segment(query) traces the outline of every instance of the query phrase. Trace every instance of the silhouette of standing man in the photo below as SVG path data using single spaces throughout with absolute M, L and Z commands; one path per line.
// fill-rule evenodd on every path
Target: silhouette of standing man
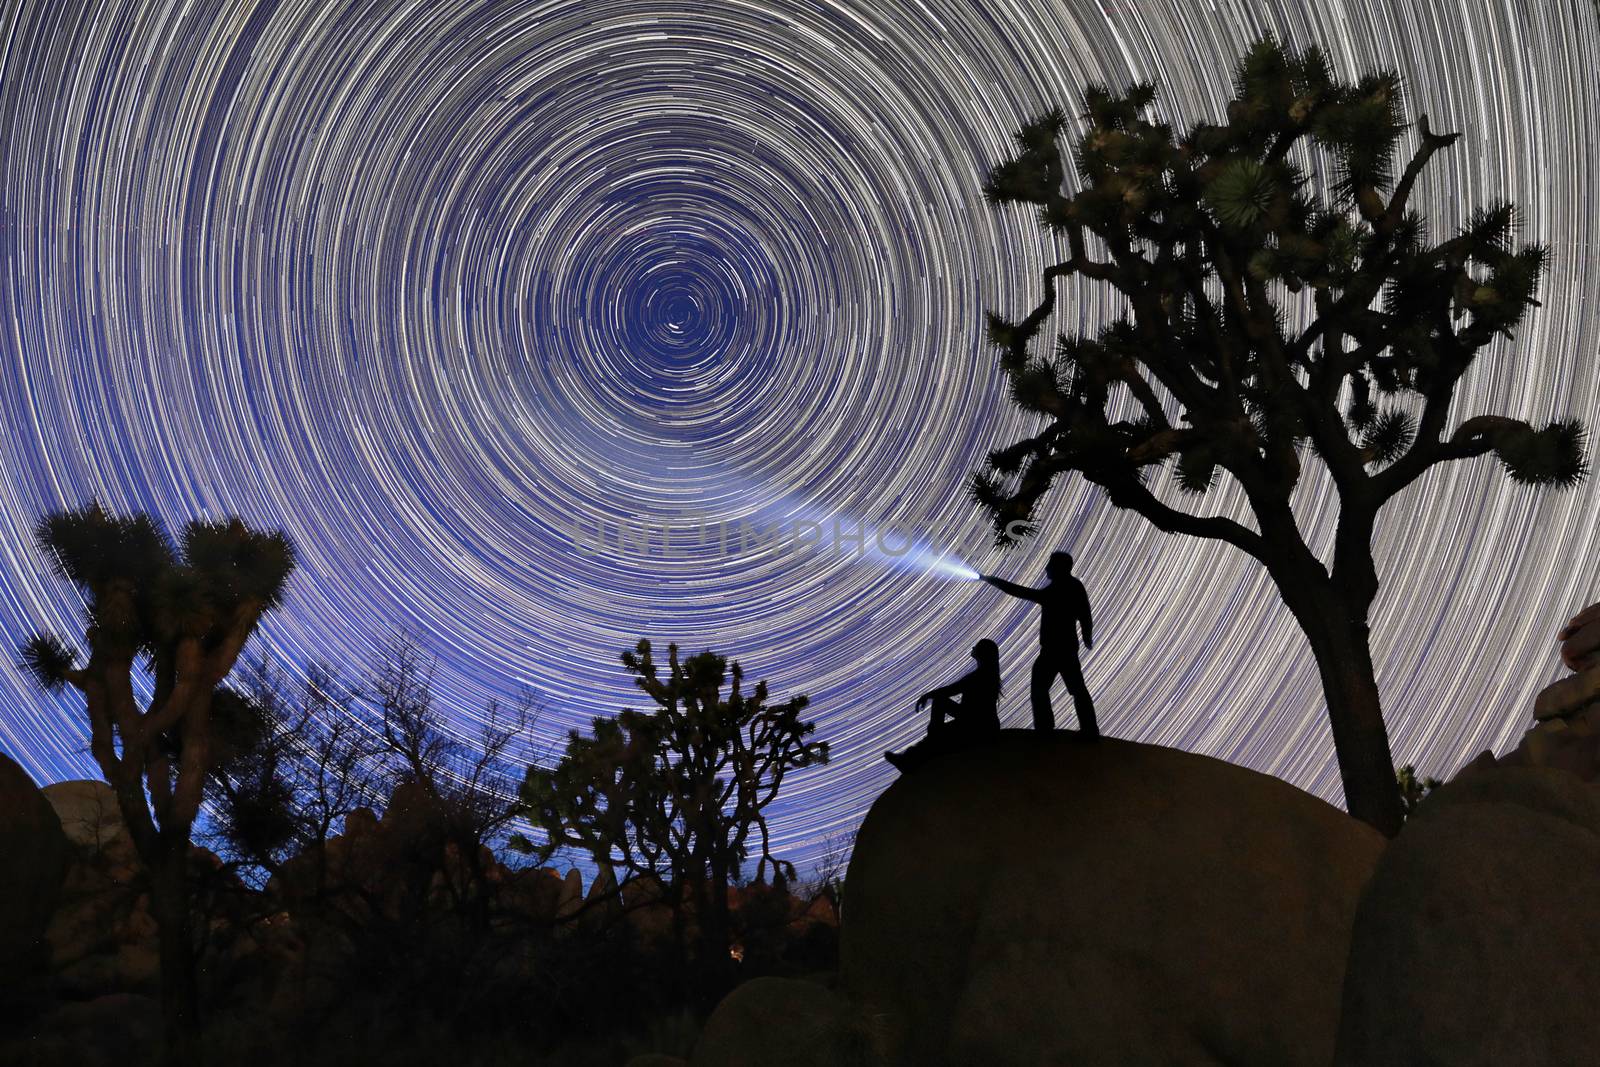
M 1062 677 L 1072 697 L 1083 737 L 1091 740 L 1099 736 L 1092 699 L 1084 681 L 1078 654 L 1078 627 L 1081 623 L 1084 647 L 1093 650 L 1092 619 L 1089 599 L 1084 585 L 1072 575 L 1073 557 L 1065 552 L 1054 552 L 1047 566 L 1048 584 L 1036 589 L 986 575 L 981 580 L 1010 595 L 1035 602 L 1041 605 L 1040 651 L 1032 666 L 1031 691 L 1034 725 L 1037 730 L 1054 730 L 1055 722 L 1051 701 L 1051 689 L 1057 676 Z

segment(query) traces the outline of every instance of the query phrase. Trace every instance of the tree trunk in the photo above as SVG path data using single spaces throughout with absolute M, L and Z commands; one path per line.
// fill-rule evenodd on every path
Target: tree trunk
M 698 968 L 701 976 L 701 1009 L 708 1014 L 727 991 L 731 975 L 730 940 L 730 925 L 728 901 L 728 865 L 719 853 L 712 852 L 706 906 L 702 921 Z
M 167 1061 L 171 1067 L 190 1067 L 198 1062 L 196 1044 L 198 1029 L 198 993 L 191 912 L 187 874 L 187 850 L 185 842 L 151 871 L 151 903 L 158 926 L 162 1008 Z
M 680 970 L 686 970 L 688 965 L 687 927 L 685 912 L 687 906 L 683 872 L 679 870 L 675 870 L 670 873 L 669 901 L 672 912 L 672 928 L 674 963 Z
M 1335 593 L 1318 598 L 1323 603 L 1315 619 L 1301 619 L 1317 661 L 1329 712 L 1329 719 L 1349 813 L 1391 838 L 1400 831 L 1403 820 L 1403 808 L 1371 656 L 1364 608 L 1354 609 Z
M 711 874 L 709 885 L 707 921 L 705 925 L 705 950 L 708 959 L 719 964 L 728 958 L 729 949 L 727 876 L 727 866 L 718 855 L 711 860 Z

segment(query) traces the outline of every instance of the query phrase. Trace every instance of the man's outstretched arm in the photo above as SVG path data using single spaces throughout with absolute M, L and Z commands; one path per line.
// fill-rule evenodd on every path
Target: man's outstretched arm
M 1042 601 L 1042 590 L 1018 584 L 990 575 L 982 575 L 982 580 L 994 587 L 1012 596 L 1036 602 Z

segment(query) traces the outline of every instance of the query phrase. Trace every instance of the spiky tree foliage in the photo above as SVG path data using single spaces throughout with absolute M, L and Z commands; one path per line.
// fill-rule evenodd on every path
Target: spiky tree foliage
M 715 970 L 728 962 L 730 924 L 727 891 L 754 855 L 758 879 L 769 871 L 793 880 L 794 866 L 773 855 L 765 813 L 790 771 L 828 761 L 828 743 L 811 739 L 814 725 L 799 718 L 808 702 L 804 695 L 771 705 L 765 681 L 746 691 L 741 666 L 709 651 L 681 659 L 676 645 L 670 645 L 667 671 L 663 675 L 647 640 L 621 659 L 655 707 L 649 711 L 624 710 L 614 718 L 595 718 L 590 736 L 571 731 L 564 756 L 552 767 L 530 767 L 521 791 L 521 809 L 545 838 L 538 846 L 522 842 L 544 861 L 564 847 L 584 851 L 604 870 L 657 878 L 667 885 L 682 936 L 684 904 L 690 904 L 698 933 L 698 960 Z
M 1402 810 L 1370 658 L 1367 617 L 1379 584 L 1370 548 L 1379 509 L 1438 463 L 1494 453 L 1514 480 L 1530 485 L 1571 486 L 1585 474 L 1582 426 L 1566 419 L 1542 426 L 1487 413 L 1453 421 L 1450 406 L 1457 384 L 1492 341 L 1510 337 L 1531 310 L 1548 257 L 1544 246 L 1518 241 L 1514 209 L 1503 203 L 1478 211 L 1459 232 L 1435 242 L 1411 202 L 1424 168 L 1459 135 L 1435 133 L 1424 115 L 1406 125 L 1399 77 L 1385 72 L 1341 82 L 1315 47 L 1296 54 L 1263 39 L 1240 60 L 1224 123 L 1198 123 L 1181 136 L 1152 117 L 1153 86 L 1087 90 L 1083 133 L 1072 146 L 1072 192 L 1061 148 L 1069 119 L 1055 110 L 1021 129 L 1018 155 L 993 169 L 984 191 L 990 204 L 1034 204 L 1043 229 L 1066 242 L 1068 257 L 1044 271 L 1044 299 L 1019 323 L 991 313 L 987 326 L 1017 406 L 1043 420 L 1039 433 L 992 453 L 972 489 L 1005 544 L 1010 522 L 1027 519 L 1058 477 L 1074 471 L 1163 530 L 1226 541 L 1265 564 L 1317 655 L 1350 812 L 1387 832 L 1398 831 Z M 1056 284 L 1073 277 L 1111 288 L 1126 306 L 1125 315 L 1089 336 L 1060 335 L 1049 354 L 1036 354 L 1031 344 L 1055 308 Z M 1289 505 L 1308 455 L 1322 464 L 1341 503 L 1335 545 L 1326 563 L 1311 551 Z M 1184 507 L 1183 497 L 1202 495 L 1226 476 L 1240 488 L 1254 515 L 1254 525 Z M 1170 465 L 1178 493 L 1158 493 L 1150 474 Z
M 157 523 L 145 515 L 115 516 L 95 505 L 51 514 L 40 520 L 35 535 L 57 574 L 77 587 L 86 604 L 85 657 L 56 635 L 36 635 L 23 646 L 24 662 L 47 689 L 75 689 L 85 699 L 92 755 L 116 794 L 122 818 L 149 876 L 152 907 L 159 924 L 163 1003 L 169 1046 L 175 1059 L 188 1059 L 195 1026 L 196 996 L 187 863 L 192 829 L 213 763 L 212 699 L 263 614 L 278 604 L 295 561 L 292 546 L 283 533 L 257 533 L 238 520 L 188 523 L 174 547 Z M 136 666 L 147 666 L 153 688 L 148 702 L 135 693 Z
M 1439 779 L 1429 776 L 1419 776 L 1416 771 L 1414 765 L 1408 764 L 1396 770 L 1397 783 L 1401 794 L 1405 813 L 1408 818 L 1415 813 L 1422 800 L 1429 794 L 1443 784 Z

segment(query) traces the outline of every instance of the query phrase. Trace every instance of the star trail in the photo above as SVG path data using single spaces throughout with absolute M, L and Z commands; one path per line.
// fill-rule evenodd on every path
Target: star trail
M 915 696 L 965 670 L 976 637 L 1002 644 L 1005 725 L 1028 724 L 1026 671 L 1038 623 L 1030 608 L 958 576 L 963 564 L 1037 583 L 1050 550 L 1069 548 L 1095 602 L 1097 643 L 1084 664 L 1106 733 L 1207 753 L 1270 772 L 1337 802 L 1340 792 L 1313 658 L 1265 573 L 1231 547 L 1166 536 L 1073 481 L 1052 498 L 1033 542 L 1005 554 L 989 548 L 963 484 L 988 450 L 1024 432 L 981 331 L 985 307 L 1016 317 L 1038 300 L 1041 270 L 1060 256 L 1025 211 L 986 208 L 979 186 L 1022 122 L 1053 103 L 1076 110 L 1083 84 L 1154 79 L 1162 113 L 1178 123 L 1221 113 L 1233 60 L 1260 32 L 1326 48 L 1341 74 L 1390 65 L 1406 76 L 1412 109 L 1465 136 L 1435 162 L 1419 203 L 1439 232 L 1496 197 L 1522 205 L 1526 236 L 1553 246 L 1541 309 L 1462 383 L 1456 411 L 1596 420 L 1595 89 L 1600 30 L 1589 2 L 1068 0 L 678 3 L 208 2 L 163 5 L 21 0 L 0 13 L 0 630 L 10 648 L 36 629 L 77 632 L 81 605 L 47 570 L 30 536 L 40 513 L 93 498 L 167 521 L 230 514 L 291 534 L 301 553 L 290 595 L 251 646 L 291 666 L 322 660 L 357 678 L 397 630 L 438 659 L 438 695 L 466 736 L 487 700 L 531 690 L 542 706 L 541 741 L 636 701 L 616 656 L 640 637 L 733 655 L 780 697 L 804 691 L 834 761 L 792 778 L 773 824 L 776 845 L 803 866 L 825 836 L 850 829 L 895 773 L 879 757 L 922 731 Z M 1536 691 L 1559 674 L 1553 632 L 1600 587 L 1599 480 L 1565 494 L 1516 487 L 1489 459 L 1437 468 L 1384 512 L 1373 646 L 1396 758 L 1437 775 L 1521 735 Z M 0 746 L 45 781 L 93 774 L 80 708 L 37 691 L 10 654 L 0 658 Z M 765 526 L 803 520 L 837 535 L 810 549 L 759 536 L 731 547 L 681 533 L 704 521 Z M 854 542 L 890 526 L 916 535 L 910 563 L 852 551 Z M 1059 329 L 1091 328 L 1119 310 L 1105 292 L 1062 303 Z M 1331 495 L 1308 477 L 1298 505 L 1324 551 L 1332 531 Z M 615 540 L 580 550 L 573 529 L 669 528 L 665 547 Z M 1217 492 L 1211 506 L 1243 516 L 1242 502 Z

